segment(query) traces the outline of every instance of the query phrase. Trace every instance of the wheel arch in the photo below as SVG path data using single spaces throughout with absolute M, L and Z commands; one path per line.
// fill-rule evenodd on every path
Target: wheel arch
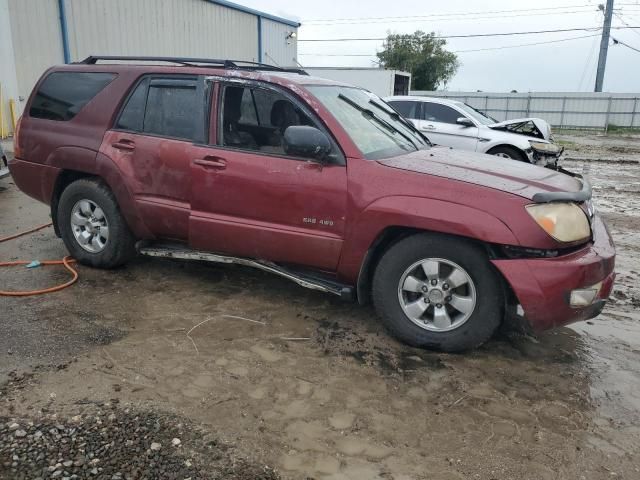
M 50 203 L 51 207 L 51 215 L 55 233 L 59 238 L 61 235 L 58 226 L 57 218 L 59 201 L 63 191 L 72 183 L 80 179 L 87 178 L 102 182 L 111 190 L 115 197 L 122 215 L 136 238 L 143 239 L 154 238 L 141 219 L 136 208 L 132 197 L 122 182 L 115 182 L 113 177 L 110 181 L 102 175 L 71 169 L 62 169 L 58 175 L 55 181 Z M 118 188 L 113 187 L 118 184 Z
M 356 288 L 357 299 L 359 304 L 364 305 L 370 303 L 371 297 L 371 291 L 373 275 L 377 265 L 386 251 L 396 243 L 403 239 L 413 235 L 427 233 L 435 235 L 459 238 L 481 248 L 485 253 L 489 259 L 496 258 L 496 249 L 494 245 L 474 238 L 454 234 L 419 228 L 394 225 L 385 228 L 375 239 L 366 253 L 360 269 L 357 281 Z M 491 267 L 501 280 L 505 295 L 511 301 L 514 297 L 513 293 L 510 286 L 500 271 L 490 262 Z
M 51 215 L 54 231 L 57 237 L 61 237 L 61 235 L 57 221 L 59 201 L 63 191 L 73 182 L 83 178 L 94 178 L 98 179 L 99 177 L 89 173 L 75 170 L 66 169 L 60 171 L 55 181 L 50 203 L 51 211 Z

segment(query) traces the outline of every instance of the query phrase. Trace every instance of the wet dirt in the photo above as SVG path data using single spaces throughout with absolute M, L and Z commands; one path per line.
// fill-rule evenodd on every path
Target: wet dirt
M 640 479 L 640 255 L 639 164 L 614 160 L 634 160 L 634 155 L 610 151 L 611 145 L 584 147 L 573 141 L 565 167 L 590 174 L 595 188 L 597 206 L 607 221 L 618 246 L 618 279 L 611 302 L 599 318 L 532 338 L 501 335 L 476 351 L 462 355 L 442 354 L 409 348 L 387 337 L 370 307 L 358 307 L 252 269 L 140 258 L 120 270 L 102 271 L 79 266 L 79 284 L 56 294 L 24 299 L 0 298 L 0 416 L 77 415 L 81 402 L 105 402 L 117 399 L 121 405 L 164 412 L 186 420 L 266 465 L 275 466 L 284 479 Z M 47 208 L 20 194 L 7 178 L 0 185 L 8 188 L 0 193 L 0 237 L 47 220 Z M 57 259 L 67 254 L 62 243 L 49 229 L 0 246 L 1 259 Z M 67 278 L 61 270 L 51 267 L 0 271 L 2 289 L 38 288 Z

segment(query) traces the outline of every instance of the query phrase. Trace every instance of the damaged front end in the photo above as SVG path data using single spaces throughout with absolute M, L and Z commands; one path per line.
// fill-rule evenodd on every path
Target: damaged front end
M 550 126 L 546 121 L 536 118 L 524 118 L 504 121 L 488 126 L 494 130 L 503 131 L 523 136 L 530 137 L 529 142 L 530 147 L 525 152 L 530 162 L 536 165 L 548 167 L 554 169 L 559 169 L 558 162 L 565 148 L 556 144 L 553 140 Z
M 553 143 L 529 140 L 530 148 L 525 151 L 530 162 L 533 164 L 558 170 L 560 167 L 558 162 L 565 148 Z

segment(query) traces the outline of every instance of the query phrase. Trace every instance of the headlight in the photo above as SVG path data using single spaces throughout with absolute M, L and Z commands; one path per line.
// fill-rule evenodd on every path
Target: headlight
M 553 143 L 547 143 L 535 141 L 529 141 L 531 148 L 536 151 L 547 154 L 556 154 L 560 152 L 561 147 Z
M 589 238 L 591 234 L 589 222 L 587 217 L 583 210 L 575 203 L 547 203 L 545 204 L 534 204 L 526 206 L 527 211 L 541 228 L 542 228 L 551 236 L 555 239 L 561 242 L 572 242 L 582 240 Z

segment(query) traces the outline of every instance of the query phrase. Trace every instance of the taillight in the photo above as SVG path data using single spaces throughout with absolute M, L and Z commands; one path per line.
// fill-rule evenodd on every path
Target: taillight
M 20 143 L 20 130 L 22 118 L 22 116 L 20 116 L 16 124 L 13 140 L 14 146 L 14 156 L 17 158 L 22 158 L 22 151 Z

